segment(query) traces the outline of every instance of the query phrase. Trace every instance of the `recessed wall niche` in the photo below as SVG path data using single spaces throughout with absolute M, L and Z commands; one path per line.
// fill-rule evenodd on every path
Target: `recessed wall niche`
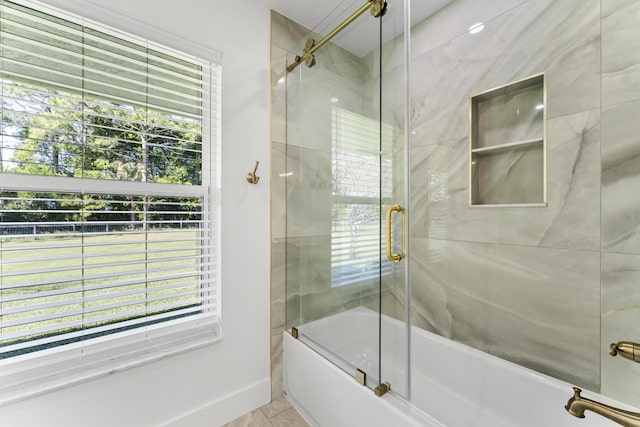
M 546 99 L 545 74 L 541 73 L 470 97 L 470 206 L 546 206 L 546 110 L 545 105 Z

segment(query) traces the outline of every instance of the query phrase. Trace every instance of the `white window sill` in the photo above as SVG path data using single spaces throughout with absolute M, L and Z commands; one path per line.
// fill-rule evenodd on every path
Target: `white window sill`
M 139 331 L 131 331 L 95 339 L 89 342 L 74 344 L 6 359 L 0 361 L 0 407 L 126 370 L 215 343 L 222 339 L 219 322 L 215 319 L 190 319 Z

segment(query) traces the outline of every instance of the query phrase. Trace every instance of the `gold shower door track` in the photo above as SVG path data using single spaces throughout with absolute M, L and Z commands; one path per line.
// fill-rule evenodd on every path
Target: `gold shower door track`
M 319 49 L 366 11 L 370 8 L 372 16 L 377 17 L 381 17 L 386 13 L 387 3 L 385 0 L 368 0 L 367 2 L 341 23 L 337 27 L 324 37 L 317 43 L 312 39 L 308 39 L 307 43 L 302 55 L 296 55 L 293 63 L 287 66 L 287 71 L 291 72 L 304 61 L 308 67 L 312 67 L 315 63 L 315 58 L 313 54 Z

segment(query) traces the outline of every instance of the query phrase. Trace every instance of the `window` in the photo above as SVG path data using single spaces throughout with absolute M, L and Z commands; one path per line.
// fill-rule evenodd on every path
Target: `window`
M 149 338 L 160 329 L 178 325 L 207 325 L 202 334 L 219 335 L 219 277 L 218 222 L 220 66 L 51 9 L 36 3 L 1 1 L 1 52 L 2 116 L 0 150 L 0 362 L 74 348 L 136 334 Z
M 331 246 L 332 288 L 377 278 L 379 274 L 390 274 L 392 269 L 391 263 L 383 263 L 380 271 L 382 246 L 380 223 L 380 205 L 391 204 L 393 175 L 391 156 L 380 157 L 380 121 L 334 106 L 332 112 L 332 220 Z M 393 137 L 393 126 L 382 123 L 382 148 L 384 152 L 391 153 Z

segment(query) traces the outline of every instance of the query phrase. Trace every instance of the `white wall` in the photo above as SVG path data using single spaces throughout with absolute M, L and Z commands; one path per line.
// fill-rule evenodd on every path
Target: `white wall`
M 222 171 L 223 341 L 208 347 L 0 408 L 0 427 L 59 426 L 71 427 L 132 426 L 217 426 L 267 402 L 269 398 L 269 32 L 269 10 L 262 2 L 247 0 L 108 0 L 50 0 L 46 3 L 168 45 L 167 33 L 196 42 L 190 46 L 172 46 L 192 53 L 199 45 L 223 51 Z M 248 184 L 244 177 L 253 168 L 255 160 L 260 160 L 260 182 L 256 186 Z

